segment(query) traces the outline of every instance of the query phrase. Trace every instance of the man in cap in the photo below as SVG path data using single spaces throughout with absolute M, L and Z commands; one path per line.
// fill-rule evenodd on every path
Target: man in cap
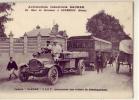
M 103 57 L 101 51 L 98 51 L 96 55 L 96 64 L 97 72 L 98 74 L 100 69 L 102 73 L 103 71 Z
M 47 41 L 47 49 L 51 51 L 52 50 L 52 46 L 50 41 Z
M 62 47 L 57 43 L 59 42 L 55 41 L 54 40 L 52 48 L 52 52 L 54 57 L 54 60 L 57 61 L 59 59 L 60 55 L 62 52 Z

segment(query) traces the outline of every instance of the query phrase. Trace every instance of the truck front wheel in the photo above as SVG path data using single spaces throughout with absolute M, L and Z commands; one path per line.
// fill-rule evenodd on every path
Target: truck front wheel
M 19 74 L 19 78 L 22 82 L 26 82 L 27 81 L 29 77 L 26 73 L 20 72 Z

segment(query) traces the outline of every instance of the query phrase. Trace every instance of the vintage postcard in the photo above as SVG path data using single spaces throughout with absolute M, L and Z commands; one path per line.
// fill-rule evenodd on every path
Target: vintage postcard
M 57 1 L 47 1 L 39 2 L 39 0 L 36 2 L 26 2 L 28 1 L 20 2 L 0 2 L 0 98 L 12 98 L 16 99 L 23 98 L 53 98 L 51 99 L 60 98 L 66 98 L 70 99 L 74 98 L 81 99 L 86 98 L 90 99 L 94 98 L 99 99 L 132 99 L 134 96 L 133 76 L 134 72 L 133 59 L 133 39 L 134 41 L 133 32 L 133 1 L 129 0 L 119 1 Z

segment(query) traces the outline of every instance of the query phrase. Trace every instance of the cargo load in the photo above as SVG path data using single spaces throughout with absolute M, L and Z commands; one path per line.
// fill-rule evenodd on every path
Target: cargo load
M 133 54 L 133 41 L 131 40 L 122 40 L 119 45 L 119 50 L 124 52 L 125 53 L 129 54 Z
M 85 58 L 89 56 L 88 53 L 89 52 L 75 52 L 77 51 L 73 52 L 65 52 L 67 51 L 63 52 L 64 56 L 64 58 Z

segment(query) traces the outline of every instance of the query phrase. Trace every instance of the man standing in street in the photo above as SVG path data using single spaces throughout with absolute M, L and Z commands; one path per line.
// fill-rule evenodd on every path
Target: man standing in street
M 15 70 L 18 70 L 18 67 L 16 63 L 13 59 L 14 58 L 10 57 L 10 60 L 7 66 L 7 70 L 8 70 L 10 75 L 9 76 L 9 81 L 12 77 L 12 75 L 14 75 L 16 79 L 17 77 L 16 73 L 15 75 Z
M 115 59 L 114 58 L 112 54 L 109 61 L 110 67 L 113 67 L 113 63 Z
M 103 71 L 103 58 L 101 52 L 99 51 L 96 56 L 96 64 L 97 72 L 98 74 L 100 69 L 102 73 Z

